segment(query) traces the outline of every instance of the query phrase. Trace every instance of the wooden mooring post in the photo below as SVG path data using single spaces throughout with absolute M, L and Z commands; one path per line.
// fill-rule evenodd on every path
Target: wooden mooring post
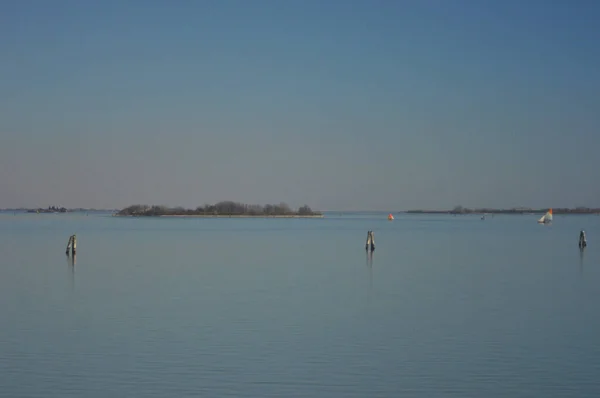
M 76 235 L 73 235 L 69 237 L 69 238 L 66 249 L 66 254 L 69 255 L 69 249 L 71 249 L 71 254 L 74 256 L 76 253 Z
M 374 235 L 373 231 L 369 230 L 371 231 L 368 231 L 366 243 L 365 250 L 369 250 L 373 251 L 375 250 Z
M 584 249 L 587 245 L 587 240 L 586 235 L 584 230 L 581 230 L 579 236 L 579 240 L 578 244 L 580 249 Z

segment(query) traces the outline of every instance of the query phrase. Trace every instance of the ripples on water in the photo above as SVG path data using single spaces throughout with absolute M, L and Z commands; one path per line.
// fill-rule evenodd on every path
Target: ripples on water
M 497 216 L 493 218 L 399 215 L 390 223 L 384 214 L 331 216 L 321 220 L 257 219 L 124 219 L 93 215 L 4 215 L 0 215 L 0 246 L 3 264 L 0 268 L 0 397 L 182 397 L 186 396 L 287 397 L 600 397 L 600 323 L 598 313 L 600 277 L 596 236 L 600 236 L 600 217 L 556 217 L 551 227 L 537 225 L 535 216 Z M 64 256 L 64 247 L 71 233 L 78 233 L 78 253 L 75 265 Z M 363 251 L 367 230 L 374 230 L 377 248 L 371 257 Z M 590 247 L 581 255 L 577 247 L 578 230 L 586 228 Z

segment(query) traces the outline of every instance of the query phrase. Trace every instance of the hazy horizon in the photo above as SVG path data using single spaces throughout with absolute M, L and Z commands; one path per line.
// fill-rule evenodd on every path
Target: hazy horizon
M 428 1 L 237 1 L 168 3 L 159 1 L 45 2 L 31 0 L 5 4 L 0 20 L 0 208 L 64 206 L 70 208 L 118 209 L 137 203 L 191 207 L 226 200 L 260 204 L 284 202 L 295 208 L 305 204 L 316 210 L 349 211 L 353 210 L 394 211 L 417 209 L 446 210 L 455 206 L 503 208 L 600 207 L 600 189 L 597 182 L 600 112 L 599 3 L 591 1 L 522 2 Z
M 421 210 L 426 211 L 450 211 L 458 206 L 450 206 L 452 207 L 428 208 L 415 208 L 405 209 L 391 208 L 384 210 L 360 209 L 339 209 L 331 208 L 323 209 L 310 207 L 314 211 L 326 212 L 361 213 L 376 213 L 399 212 L 417 211 Z M 582 207 L 586 208 L 586 206 L 579 206 L 572 207 L 562 206 L 533 207 L 529 206 L 518 206 L 509 208 L 499 207 L 492 207 L 480 206 L 468 207 L 464 206 L 465 209 L 474 210 L 506 210 L 521 209 L 535 211 L 544 211 L 550 208 L 559 209 L 567 208 L 574 209 L 578 207 Z M 80 206 L 75 206 L 66 209 L 71 210 L 84 209 L 82 210 L 110 211 L 121 210 L 128 206 L 117 208 L 99 208 Z M 19 210 L 46 209 L 53 207 L 52 205 L 48 206 L 37 206 L 27 207 L 23 206 L 0 208 L 0 210 Z M 162 204 L 140 203 L 130 205 L 166 206 L 172 208 L 182 207 L 193 210 L 200 206 L 217 204 L 215 203 L 206 204 L 188 207 L 182 206 L 171 206 Z M 252 205 L 280 204 L 282 202 L 274 202 L 270 203 L 263 203 L 245 204 Z M 593 207 L 587 206 L 590 209 L 597 209 L 597 207 Z M 292 207 L 292 210 L 298 210 L 298 207 Z M 53 206 L 60 209 L 61 206 Z

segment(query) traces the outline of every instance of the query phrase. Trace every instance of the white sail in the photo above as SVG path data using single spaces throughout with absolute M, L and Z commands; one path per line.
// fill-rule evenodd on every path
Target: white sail
M 552 213 L 552 209 L 550 209 L 547 213 L 542 216 L 538 221 L 538 223 L 548 223 L 552 222 L 553 217 Z

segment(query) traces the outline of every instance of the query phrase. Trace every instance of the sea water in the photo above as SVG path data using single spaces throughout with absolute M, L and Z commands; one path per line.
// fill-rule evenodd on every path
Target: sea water
M 387 221 L 387 213 L 349 214 L 328 213 L 324 219 L 123 218 L 102 214 L 4 214 L 0 214 L 0 397 L 10 397 L 422 397 L 599 397 L 600 389 L 600 216 L 555 216 L 552 225 L 539 225 L 537 215 L 473 216 L 425 215 L 395 215 L 395 221 Z M 376 249 L 372 256 L 364 252 L 367 230 L 374 230 Z M 75 261 L 64 253 L 71 234 L 78 235 Z M 586 229 L 589 245 L 582 254 L 577 247 L 579 229 Z

